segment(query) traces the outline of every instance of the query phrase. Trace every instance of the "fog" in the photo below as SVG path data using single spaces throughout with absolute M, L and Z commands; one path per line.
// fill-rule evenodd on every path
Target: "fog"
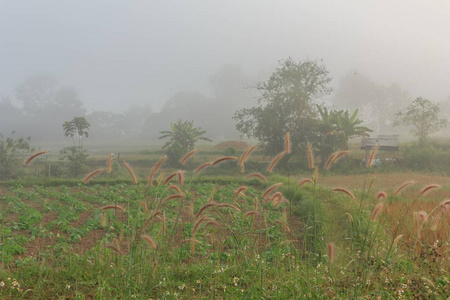
M 296 60 L 322 59 L 332 78 L 333 94 L 326 100 L 338 105 L 344 105 L 343 98 L 365 97 L 365 90 L 355 92 L 343 89 L 350 75 L 390 90 L 404 98 L 421 96 L 442 104 L 442 109 L 450 110 L 450 38 L 450 2 L 445 0 L 421 1 L 404 0 L 392 1 L 364 1 L 358 0 L 336 1 L 244 1 L 240 0 L 218 1 L 111 1 L 89 0 L 67 1 L 41 1 L 0 0 L 0 94 L 13 106 L 21 107 L 17 97 L 17 87 L 36 74 L 43 74 L 52 80 L 55 92 L 72 88 L 77 94 L 71 98 L 83 103 L 79 109 L 91 114 L 96 111 L 119 113 L 136 110 L 136 106 L 144 107 L 147 114 L 162 112 L 174 103 L 192 100 L 200 101 L 200 106 L 209 103 L 232 102 L 224 116 L 229 119 L 233 110 L 251 105 L 258 95 L 249 88 L 258 81 L 267 79 L 280 60 L 290 57 Z M 145 117 L 143 119 L 129 127 L 143 126 Z M 0 132 L 17 128 L 2 127 Z M 378 105 L 376 96 L 370 105 Z M 175 115 L 181 119 L 184 110 Z M 172 120 L 158 116 L 167 123 Z M 196 113 L 203 116 L 207 110 Z

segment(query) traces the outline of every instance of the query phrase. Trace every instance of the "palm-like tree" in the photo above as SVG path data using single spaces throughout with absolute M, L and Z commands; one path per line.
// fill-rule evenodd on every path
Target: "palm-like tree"
M 170 138 L 161 149 L 167 149 L 168 158 L 170 163 L 176 164 L 183 155 L 188 152 L 194 149 L 195 144 L 200 140 L 209 141 L 213 141 L 208 138 L 201 136 L 207 133 L 199 127 L 195 128 L 192 121 L 183 121 L 179 120 L 175 123 L 170 123 L 171 131 L 161 131 L 162 136 L 159 137 L 159 139 Z
M 358 110 L 356 110 L 351 116 L 347 110 L 334 110 L 336 109 L 329 110 L 325 107 L 318 106 L 318 110 L 320 115 L 319 127 L 320 137 L 317 146 L 319 149 L 319 153 L 323 160 L 324 160 L 333 152 L 339 149 L 348 149 L 348 140 L 357 136 L 368 136 L 368 133 L 373 131 L 367 127 L 359 125 L 363 123 L 363 121 L 357 118 Z

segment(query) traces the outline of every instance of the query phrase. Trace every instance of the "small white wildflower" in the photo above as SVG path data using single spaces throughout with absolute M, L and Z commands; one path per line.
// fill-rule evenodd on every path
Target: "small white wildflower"
M 0 287 L 4 287 L 5 285 L 5 284 L 2 280 L 0 283 Z

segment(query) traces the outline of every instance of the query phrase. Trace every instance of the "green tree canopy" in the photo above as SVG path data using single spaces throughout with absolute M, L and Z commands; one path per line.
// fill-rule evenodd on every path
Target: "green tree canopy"
M 240 133 L 249 137 L 255 137 L 265 144 L 266 154 L 274 154 L 280 152 L 284 146 L 284 137 L 286 132 L 291 133 L 292 147 L 292 152 L 296 153 L 305 147 L 307 141 L 313 140 L 318 128 L 317 111 L 314 101 L 325 95 L 331 94 L 331 89 L 328 85 L 331 80 L 325 67 L 321 61 L 315 61 L 307 60 L 303 62 L 296 62 L 290 58 L 279 62 L 279 66 L 266 82 L 258 83 L 256 88 L 261 94 L 257 106 L 236 111 L 234 118 L 237 122 L 236 127 Z
M 87 130 L 91 127 L 90 123 L 84 118 L 86 117 L 75 117 L 70 121 L 65 121 L 63 124 L 63 130 L 66 137 L 69 136 L 73 138 L 76 134 L 78 138 L 78 146 L 82 148 L 82 143 L 83 137 L 87 138 L 89 134 Z
M 427 142 L 427 137 L 431 134 L 440 130 L 441 129 L 446 127 L 448 123 L 448 119 L 444 118 L 439 118 L 440 110 L 439 105 L 434 103 L 427 99 L 418 96 L 404 111 L 400 111 L 395 114 L 396 118 L 394 122 L 394 126 L 403 125 L 413 127 L 412 133 L 418 137 L 420 147 L 426 146 Z

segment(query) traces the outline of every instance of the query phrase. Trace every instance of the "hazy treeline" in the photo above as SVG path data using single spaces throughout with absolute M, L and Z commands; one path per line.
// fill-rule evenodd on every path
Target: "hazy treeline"
M 17 136 L 31 136 L 34 142 L 44 141 L 60 142 L 65 140 L 62 129 L 63 122 L 71 119 L 75 116 L 84 116 L 91 123 L 90 136 L 97 140 L 126 139 L 138 139 L 155 140 L 160 136 L 159 131 L 168 129 L 169 123 L 179 120 L 194 120 L 195 126 L 206 130 L 208 137 L 218 140 L 240 138 L 232 117 L 237 110 L 255 105 L 259 95 L 255 88 L 256 80 L 245 76 L 239 66 L 226 66 L 209 77 L 210 94 L 206 95 L 199 92 L 191 91 L 178 92 L 171 98 L 167 100 L 161 110 L 156 112 L 149 106 L 132 106 L 122 112 L 108 112 L 108 100 L 105 99 L 105 110 L 88 112 L 75 87 L 59 85 L 55 77 L 47 74 L 37 74 L 27 78 L 16 87 L 14 95 L 10 96 L 3 95 L 0 100 L 0 132 L 6 135 L 13 134 Z M 331 95 L 328 106 L 339 109 L 360 110 L 359 117 L 375 132 L 391 132 L 395 113 L 408 105 L 415 95 L 411 95 L 397 84 L 385 85 L 375 82 L 365 75 L 352 71 L 342 78 Z M 430 99 L 435 102 L 440 102 L 441 112 L 445 115 L 450 115 L 450 97 L 445 100 Z

